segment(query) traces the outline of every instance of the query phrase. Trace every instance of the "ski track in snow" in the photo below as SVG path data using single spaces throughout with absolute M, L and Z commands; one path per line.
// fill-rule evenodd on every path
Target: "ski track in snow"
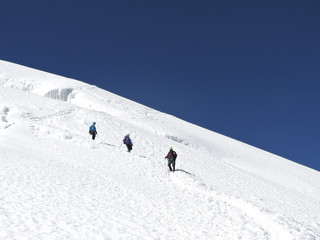
M 135 107 L 134 103 L 125 101 L 116 96 L 93 95 L 97 89 L 93 86 L 83 86 L 79 89 L 67 87 L 69 96 L 64 96 L 63 101 L 48 99 L 28 93 L 35 86 L 20 81 L 25 92 L 0 86 L 0 133 L 3 137 L 0 142 L 0 239 L 246 239 L 313 240 L 320 239 L 320 214 L 311 215 L 310 207 L 297 192 L 297 198 L 286 206 L 272 206 L 257 200 L 265 196 L 260 187 L 292 196 L 290 191 L 284 192 L 284 188 L 234 166 L 229 161 L 222 161 L 230 153 L 224 154 L 217 144 L 212 148 L 202 148 L 183 135 L 185 130 L 174 132 L 170 127 L 164 132 L 162 123 L 168 120 L 156 111 Z M 178 153 L 176 173 L 168 173 L 164 157 L 169 146 L 174 146 Z M 134 145 L 132 153 L 127 153 L 121 138 L 127 133 L 131 133 Z M 92 122 L 96 120 L 98 133 L 96 141 L 92 141 L 87 131 Z M 290 210 L 300 212 L 304 206 L 306 217 L 300 216 L 296 218 L 285 214 Z M 253 185 L 248 186 L 256 192 L 246 192 L 242 185 L 249 184 L 253 180 L 258 186 Z M 3 84 L 15 83 L 6 77 Z M 309 197 L 312 204 L 320 201 Z M 296 202 L 300 203 L 301 210 L 295 207 Z M 89 99 L 81 98 L 84 93 Z M 213 174 L 215 181 L 211 181 Z M 315 204 L 315 211 L 319 210 Z

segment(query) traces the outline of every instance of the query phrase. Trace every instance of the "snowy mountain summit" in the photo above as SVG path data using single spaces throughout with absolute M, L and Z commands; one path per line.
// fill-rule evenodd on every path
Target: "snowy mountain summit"
M 85 83 L 6 62 L 0 60 L 0 239 L 227 239 L 250 239 L 309 240 L 320 239 L 320 173 L 285 159 L 165 114 Z M 171 146 L 177 153 L 176 172 L 168 172 L 166 154 Z M 121 140 L 128 132 L 133 142 L 133 149 L 129 154 Z M 89 127 L 95 121 L 98 135 L 93 142 L 88 132 Z

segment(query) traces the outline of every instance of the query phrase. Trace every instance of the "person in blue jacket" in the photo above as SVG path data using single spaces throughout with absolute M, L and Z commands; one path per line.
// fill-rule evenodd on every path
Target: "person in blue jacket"
M 96 124 L 94 121 L 93 123 L 90 127 L 89 129 L 89 133 L 92 135 L 92 140 L 96 140 L 95 139 L 97 133 L 95 125 Z
M 128 151 L 129 152 L 131 152 L 133 144 L 129 136 L 129 134 L 128 134 L 124 137 L 123 142 L 125 144 L 126 144 Z

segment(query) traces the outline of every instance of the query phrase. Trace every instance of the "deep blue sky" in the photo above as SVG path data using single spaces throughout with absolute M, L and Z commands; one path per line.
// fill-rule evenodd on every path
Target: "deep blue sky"
M 13 1 L 1 1 L 0 14 L 0 59 L 17 63 L 38 69 L 73 78 L 89 83 L 151 107 L 297 162 L 320 171 L 319 151 L 320 143 L 320 114 L 319 110 L 320 70 L 320 1 L 216 1 L 212 0 L 186 1 L 123 1 L 119 0 L 87 1 L 82 0 L 46 1 Z

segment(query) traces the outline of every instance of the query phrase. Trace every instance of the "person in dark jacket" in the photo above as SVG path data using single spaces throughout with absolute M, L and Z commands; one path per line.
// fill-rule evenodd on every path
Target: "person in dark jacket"
M 164 158 L 167 159 L 168 159 L 168 166 L 171 172 L 172 170 L 174 173 L 175 169 L 175 164 L 177 156 L 177 154 L 173 149 L 171 146 L 170 149 L 166 157 Z
M 129 152 L 131 152 L 133 144 L 129 136 L 129 134 L 128 134 L 124 137 L 123 142 L 125 144 L 126 144 L 128 151 Z
M 89 129 L 89 133 L 92 135 L 92 140 L 96 140 L 95 139 L 97 133 L 95 125 L 96 124 L 94 121 L 93 123 L 90 127 Z

